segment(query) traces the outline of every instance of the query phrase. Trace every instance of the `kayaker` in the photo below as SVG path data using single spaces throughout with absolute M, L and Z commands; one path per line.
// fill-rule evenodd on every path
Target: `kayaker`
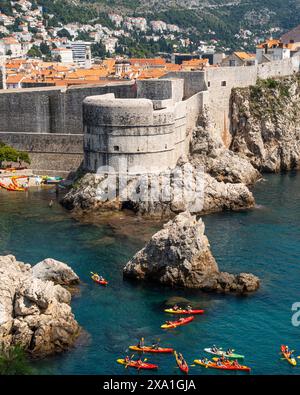
M 233 366 L 239 368 L 240 366 L 237 360 L 234 360 L 232 364 Z
M 224 355 L 222 355 L 220 359 L 222 362 L 225 362 L 226 359 Z
M 126 356 L 124 360 L 127 364 L 128 362 L 129 364 L 130 360 L 129 356 Z
M 138 343 L 138 347 L 140 348 L 144 348 L 144 338 L 141 338 Z
M 176 303 L 173 307 L 174 312 L 175 311 L 179 310 L 179 307 Z
M 152 345 L 152 349 L 157 350 L 159 349 L 159 343 L 153 343 Z
M 223 365 L 221 360 L 219 358 L 216 363 L 218 366 L 222 366 Z
M 218 349 L 214 344 L 211 349 L 214 353 L 217 353 L 218 351 Z
M 136 363 L 139 367 L 140 366 L 144 363 L 143 362 L 141 359 L 142 358 L 139 358 Z
M 186 308 L 187 311 L 192 311 L 193 310 L 192 306 L 188 305 Z

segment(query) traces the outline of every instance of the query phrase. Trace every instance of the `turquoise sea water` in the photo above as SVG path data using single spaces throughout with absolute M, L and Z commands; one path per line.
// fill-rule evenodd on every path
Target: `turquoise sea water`
M 228 296 L 166 289 L 153 286 L 137 285 L 122 280 L 122 267 L 159 226 L 134 219 L 118 218 L 102 220 L 96 225 L 83 224 L 76 221 L 57 203 L 50 209 L 47 202 L 55 195 L 50 191 L 23 193 L 0 193 L 0 254 L 12 253 L 20 260 L 34 264 L 47 257 L 52 257 L 70 264 L 83 281 L 79 295 L 73 298 L 72 307 L 77 319 L 86 332 L 74 349 L 66 353 L 35 363 L 34 367 L 39 374 L 139 374 L 116 363 L 116 359 L 132 353 L 127 350 L 128 345 L 136 343 L 139 337 L 144 336 L 149 343 L 159 337 L 163 346 L 172 346 L 182 353 L 189 362 L 204 355 L 203 348 L 214 344 L 225 347 L 231 347 L 246 356 L 245 363 L 253 368 L 252 374 L 300 374 L 300 367 L 292 367 L 279 358 L 279 345 L 285 343 L 297 350 L 300 356 L 300 328 L 291 325 L 292 314 L 291 307 L 294 302 L 300 301 L 300 173 L 266 176 L 266 181 L 258 184 L 254 190 L 258 208 L 238 213 L 221 213 L 204 217 L 207 232 L 214 255 L 222 270 L 234 272 L 253 272 L 262 279 L 262 287 L 257 293 L 246 297 Z M 181 296 L 200 304 L 207 312 L 188 325 L 166 333 L 159 326 L 169 317 L 162 312 L 164 301 L 171 296 Z M 159 374 L 180 374 L 175 365 L 173 356 L 152 356 L 148 354 L 147 359 L 160 365 Z M 109 287 L 103 289 L 90 281 L 89 271 L 98 271 L 110 280 Z M 192 366 L 191 374 L 227 374 L 222 372 Z

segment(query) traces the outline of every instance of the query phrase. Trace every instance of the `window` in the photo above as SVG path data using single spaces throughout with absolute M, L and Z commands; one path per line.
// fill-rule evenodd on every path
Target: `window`
M 221 86 L 226 86 L 226 81 L 222 81 L 221 84 Z
M 208 81 L 208 87 L 210 87 L 210 81 Z
M 115 146 L 113 147 L 114 151 L 119 151 L 119 146 Z

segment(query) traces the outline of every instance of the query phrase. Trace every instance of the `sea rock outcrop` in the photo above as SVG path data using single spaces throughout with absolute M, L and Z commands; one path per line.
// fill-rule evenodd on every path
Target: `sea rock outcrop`
M 241 157 L 225 147 L 220 137 L 212 132 L 213 131 L 203 126 L 203 120 L 194 131 L 191 143 L 190 163 L 197 167 L 202 165 L 207 173 L 218 181 L 233 184 L 240 183 L 246 185 L 253 185 L 261 176 L 259 172 L 252 165 L 248 160 Z
M 56 284 L 59 284 L 65 286 L 71 286 L 79 284 L 79 278 L 75 272 L 67 265 L 64 263 L 51 258 L 47 258 L 33 266 L 32 271 L 34 277 L 40 279 L 44 281 L 52 281 Z
M 250 161 L 252 165 L 260 171 L 265 172 L 278 172 L 283 170 L 300 169 L 300 77 L 298 73 L 297 75 L 275 79 L 259 80 L 257 85 L 244 88 L 238 88 L 233 90 L 232 95 L 232 122 L 233 136 L 231 149 L 239 155 Z
M 237 175 L 234 183 L 223 181 L 221 176 L 217 179 L 204 171 L 202 163 L 193 165 L 189 162 L 182 163 L 168 174 L 158 174 L 159 193 L 151 196 L 151 177 L 146 185 L 143 179 L 132 179 L 128 181 L 126 195 L 123 191 L 123 196 L 128 196 L 127 200 L 120 199 L 118 195 L 110 200 L 102 200 L 104 191 L 107 187 L 107 179 L 103 176 L 89 173 L 84 176 L 75 187 L 70 190 L 62 200 L 62 204 L 70 210 L 81 213 L 86 212 L 116 211 L 124 209 L 129 209 L 140 215 L 147 217 L 168 218 L 186 210 L 196 214 L 203 214 L 225 210 L 239 210 L 253 207 L 255 202 L 252 193 L 244 183 L 238 181 Z M 184 174 L 184 187 L 178 177 L 178 173 Z M 138 198 L 135 192 L 143 187 L 144 192 Z
M 243 293 L 255 291 L 259 286 L 260 281 L 257 277 L 251 274 L 243 273 L 236 275 L 220 272 L 217 264 L 211 252 L 209 242 L 205 234 L 205 227 L 202 219 L 197 220 L 196 216 L 191 215 L 188 211 L 181 213 L 164 225 L 163 229 L 156 233 L 146 245 L 143 249 L 136 253 L 134 257 L 127 263 L 123 270 L 124 277 L 138 280 L 159 282 L 164 285 L 197 289 L 201 289 L 206 291 L 229 292 Z
M 40 263 L 38 270 L 34 270 L 29 264 L 25 264 L 16 260 L 15 256 L 9 255 L 0 257 L 0 347 L 7 348 L 14 345 L 21 345 L 32 357 L 44 357 L 48 355 L 66 350 L 72 346 L 80 331 L 80 327 L 75 319 L 70 306 L 71 296 L 69 292 L 60 285 L 56 285 L 53 281 L 47 281 L 40 278 L 42 272 Z M 60 277 L 58 267 L 56 267 L 58 282 L 63 283 L 64 273 Z M 63 265 L 63 272 L 71 273 L 71 269 L 67 270 Z

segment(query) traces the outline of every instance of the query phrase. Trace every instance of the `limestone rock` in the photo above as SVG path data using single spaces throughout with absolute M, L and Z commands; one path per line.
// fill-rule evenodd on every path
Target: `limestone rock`
M 200 165 L 204 166 L 204 171 L 220 182 L 231 183 L 242 183 L 246 185 L 252 185 L 261 177 L 259 172 L 254 168 L 250 162 L 225 147 L 219 136 L 216 136 L 211 129 L 204 128 L 203 126 L 199 125 L 194 131 L 191 146 L 190 162 L 195 166 L 199 167 Z M 207 122 L 204 123 L 206 126 Z
M 262 80 L 255 86 L 246 88 L 234 89 L 232 96 L 232 125 L 233 131 L 232 150 L 242 157 L 250 161 L 252 165 L 262 172 L 278 172 L 284 170 L 299 169 L 300 167 L 300 92 L 300 84 L 299 75 L 275 79 Z
M 204 197 L 204 202 L 203 206 L 202 213 L 208 213 L 225 210 L 231 210 L 235 211 L 239 210 L 254 207 L 255 201 L 252 193 L 245 184 L 241 183 L 227 183 L 218 181 L 214 178 L 208 174 L 205 174 Z
M 58 284 L 66 286 L 70 286 L 75 285 L 79 283 L 79 277 L 75 273 L 69 266 L 64 263 L 51 258 L 47 258 L 33 266 L 32 271 L 34 277 L 40 279 L 44 281 L 52 281 L 56 284 Z
M 103 199 L 101 199 L 101 195 L 105 193 L 105 188 L 107 187 L 106 180 L 105 176 L 89 173 L 87 173 L 73 185 L 72 189 L 65 195 L 61 201 L 62 205 L 69 210 L 86 211 L 113 211 L 121 209 L 121 205 L 117 198 L 106 201 Z
M 187 210 L 195 214 L 199 214 L 215 212 L 225 210 L 237 210 L 249 208 L 254 206 L 254 199 L 252 193 L 244 183 L 233 183 L 221 181 L 204 172 L 202 165 L 193 164 L 189 163 L 183 163 L 170 172 L 170 178 L 166 179 L 169 175 L 161 174 L 157 175 L 158 182 L 160 187 L 160 194 L 158 198 L 152 198 L 150 190 L 151 184 L 150 177 L 147 185 L 143 184 L 147 198 L 143 200 L 143 194 L 137 199 L 135 193 L 139 186 L 139 179 L 133 179 L 128 181 L 126 196 L 128 196 L 128 200 L 120 202 L 115 207 L 114 202 L 103 202 L 98 198 L 105 186 L 95 181 L 93 197 L 86 197 L 86 184 L 83 178 L 81 182 L 81 186 L 69 192 L 61 203 L 65 204 L 65 199 L 72 202 L 73 209 L 78 212 L 117 209 L 129 209 L 144 217 L 155 218 L 169 218 L 179 213 Z M 98 175 L 87 175 L 86 182 L 90 182 L 92 176 L 96 180 Z M 184 188 L 182 188 L 182 183 L 179 174 L 184 174 Z M 162 187 L 167 184 L 169 187 Z M 84 211 L 83 206 L 82 202 L 84 202 Z
M 208 291 L 229 292 L 234 292 L 241 293 L 255 291 L 259 286 L 259 279 L 251 274 L 234 275 L 220 272 L 217 264 L 211 252 L 209 242 L 205 234 L 205 227 L 202 219 L 197 220 L 196 217 L 187 212 L 183 212 L 167 223 L 160 231 L 155 234 L 142 250 L 136 253 L 134 257 L 126 264 L 123 270 L 124 277 L 137 280 L 150 281 L 155 281 L 167 286 L 201 289 Z
M 65 350 L 72 346 L 79 332 L 79 326 L 73 314 L 69 305 L 71 298 L 70 293 L 60 285 L 55 285 L 52 281 L 48 281 L 36 277 L 33 270 L 30 265 L 17 261 L 14 256 L 0 256 L 0 346 L 6 348 L 18 344 L 22 346 L 34 357 L 42 357 Z M 71 269 L 66 270 L 65 265 L 60 263 L 56 268 L 54 277 L 60 280 L 65 278 L 65 273 L 72 273 Z M 37 273 L 41 277 L 42 270 L 38 270 Z M 63 271 L 59 275 L 59 266 Z

